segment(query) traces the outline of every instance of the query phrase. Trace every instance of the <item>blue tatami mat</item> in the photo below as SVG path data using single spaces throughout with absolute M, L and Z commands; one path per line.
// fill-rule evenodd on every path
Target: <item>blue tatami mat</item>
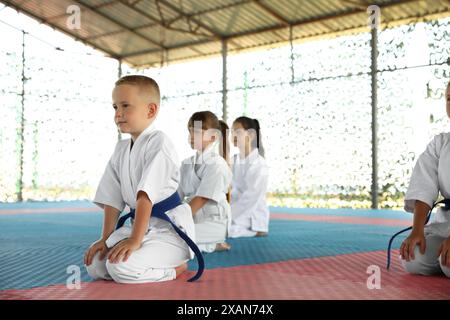
M 35 209 L 58 208 L 96 208 L 101 209 L 90 201 L 84 200 L 75 200 L 73 201 L 28 201 L 20 202 L 4 203 L 0 203 L 0 210 L 5 209 Z
M 383 209 L 379 210 L 365 209 L 360 209 L 356 210 L 352 209 L 335 209 L 313 208 L 293 208 L 272 206 L 269 207 L 271 212 L 297 214 L 312 214 L 344 216 L 360 216 L 374 218 L 403 219 L 411 220 L 413 215 L 402 210 L 389 210 Z M 31 202 L 7 203 L 0 203 L 0 210 L 38 209 L 42 211 L 43 209 L 66 208 L 91 208 L 98 209 L 99 213 L 102 210 L 89 201 L 84 201 L 78 200 L 76 201 Z
M 282 213 L 297 214 L 320 215 L 346 216 L 351 217 L 381 218 L 386 219 L 399 219 L 412 220 L 412 214 L 401 210 L 394 210 L 382 209 L 378 210 L 368 209 L 356 209 L 358 210 L 343 208 L 345 209 L 303 208 L 274 207 L 272 205 L 270 208 L 270 212 Z

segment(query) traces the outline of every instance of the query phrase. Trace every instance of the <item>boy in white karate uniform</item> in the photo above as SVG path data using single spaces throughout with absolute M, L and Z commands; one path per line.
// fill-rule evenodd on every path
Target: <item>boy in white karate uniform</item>
M 226 152 L 227 148 L 226 137 L 226 128 L 222 128 L 218 119 L 212 112 L 206 111 L 193 113 L 188 122 L 189 135 L 191 147 L 198 151 L 195 155 L 184 160 L 181 167 L 181 180 L 179 190 L 180 197 L 188 202 L 193 212 L 196 231 L 196 241 L 201 251 L 208 252 L 230 250 L 230 245 L 225 242 L 231 220 L 231 213 L 230 206 L 227 200 L 227 194 L 231 181 L 232 175 L 228 164 L 225 159 L 227 158 Z M 222 147 L 222 157 L 217 149 L 218 145 Z
M 427 215 L 433 204 L 437 200 L 439 192 L 446 199 L 450 198 L 450 133 L 442 133 L 435 136 L 426 149 L 417 160 L 405 198 L 405 210 L 414 213 L 413 228 L 410 235 L 405 239 L 400 248 L 400 256 L 401 262 L 406 271 L 413 274 L 430 275 L 443 273 L 450 278 L 450 210 L 439 208 L 433 212 L 430 223 L 424 226 Z M 450 118 L 450 82 L 445 93 L 447 114 Z
M 265 236 L 268 234 L 269 226 L 269 210 L 266 203 L 266 195 L 268 184 L 268 167 L 263 156 L 263 151 L 260 134 L 260 129 L 258 120 L 245 117 L 239 117 L 233 123 L 233 143 L 239 150 L 239 154 L 235 155 L 233 159 L 232 170 L 233 177 L 232 181 L 231 202 L 232 222 L 229 237 L 242 237 Z
M 142 76 L 126 76 L 117 81 L 112 95 L 115 114 L 114 119 L 121 132 L 130 134 L 132 138 L 119 141 L 102 177 L 93 202 L 104 209 L 104 217 L 102 237 L 91 245 L 87 251 L 84 260 L 89 275 L 95 279 L 113 280 L 120 283 L 140 283 L 172 280 L 187 269 L 187 261 L 193 258 L 193 253 L 186 243 L 176 232 L 169 222 L 156 218 L 150 219 L 153 208 L 157 208 L 158 203 L 168 198 L 177 191 L 179 179 L 179 171 L 176 153 L 171 142 L 165 134 L 154 129 L 153 124 L 160 107 L 160 98 L 159 87 L 153 79 Z M 166 212 L 173 222 L 192 239 L 195 239 L 195 229 L 189 204 L 177 206 Z M 120 213 L 127 206 L 136 211 L 131 227 L 126 225 L 115 230 Z

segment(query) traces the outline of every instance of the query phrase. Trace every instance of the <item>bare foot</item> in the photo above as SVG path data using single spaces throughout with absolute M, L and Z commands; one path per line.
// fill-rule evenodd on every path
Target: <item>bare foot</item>
M 268 232 L 257 232 L 255 236 L 258 237 L 264 237 L 268 236 Z
M 187 263 L 185 263 L 175 268 L 176 273 L 176 277 L 177 279 L 179 275 L 180 275 L 187 270 Z
M 223 251 L 227 251 L 231 249 L 231 245 L 227 244 L 229 243 L 223 242 L 225 243 L 217 243 L 216 246 L 215 251 L 218 252 Z

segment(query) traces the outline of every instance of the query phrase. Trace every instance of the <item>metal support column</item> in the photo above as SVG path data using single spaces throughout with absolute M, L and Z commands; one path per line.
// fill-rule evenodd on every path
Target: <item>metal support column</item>
M 19 159 L 19 172 L 17 180 L 16 187 L 17 201 L 22 202 L 23 200 L 23 182 L 24 160 L 24 140 L 25 118 L 24 114 L 25 100 L 25 80 L 26 82 L 25 73 L 25 44 L 26 32 L 22 30 L 22 78 L 22 82 L 21 101 L 19 113 L 20 124 L 17 130 L 17 139 Z
M 222 118 L 226 123 L 227 121 L 227 43 L 226 39 L 223 39 L 222 42 L 222 94 L 222 114 L 223 114 Z
M 371 28 L 371 91 L 372 95 L 371 99 L 372 117 L 372 184 L 371 191 L 372 205 L 372 209 L 378 209 L 379 204 L 378 193 L 379 192 L 378 187 L 378 140 L 377 133 L 378 129 L 377 116 L 377 76 L 378 38 L 378 26 Z

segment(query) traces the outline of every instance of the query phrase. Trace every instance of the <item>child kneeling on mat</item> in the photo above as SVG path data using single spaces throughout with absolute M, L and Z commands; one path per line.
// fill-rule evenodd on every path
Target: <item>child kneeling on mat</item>
M 429 275 L 444 274 L 450 278 L 450 210 L 438 209 L 434 214 L 430 223 L 424 226 L 428 213 L 437 199 L 440 192 L 445 199 L 450 199 L 450 133 L 442 133 L 435 136 L 417 160 L 405 198 L 405 210 L 414 213 L 414 221 L 411 234 L 403 241 L 400 250 L 400 256 L 401 264 L 407 272 L 414 274 Z M 450 118 L 450 81 L 445 92 L 447 114 Z
M 88 274 L 95 279 L 113 280 L 120 283 L 141 283 L 173 280 L 188 268 L 186 262 L 194 257 L 193 250 L 197 253 L 198 249 L 191 239 L 195 240 L 195 228 L 189 204 L 181 204 L 177 191 L 180 175 L 177 155 L 171 142 L 167 136 L 154 128 L 153 123 L 157 116 L 160 108 L 160 94 L 158 85 L 153 79 L 143 76 L 125 76 L 116 82 L 112 94 L 115 122 L 122 133 L 129 133 L 132 137 L 118 142 L 101 179 L 93 202 L 104 210 L 104 218 L 102 236 L 90 246 L 85 255 L 84 260 Z M 132 210 L 126 215 L 119 219 L 120 214 L 126 205 Z M 126 218 L 131 218 L 131 226 L 124 225 Z M 202 269 L 195 276 L 200 277 Z
M 222 124 L 214 113 L 207 111 L 193 113 L 188 122 L 189 141 L 192 148 L 196 150 L 196 154 L 184 160 L 181 167 L 181 180 L 179 190 L 180 197 L 187 200 L 193 212 L 198 246 L 202 252 L 224 251 L 229 250 L 231 246 L 225 242 L 231 221 L 231 209 L 226 197 L 232 178 L 232 174 L 227 161 L 226 124 Z M 216 147 L 222 146 L 222 156 Z

